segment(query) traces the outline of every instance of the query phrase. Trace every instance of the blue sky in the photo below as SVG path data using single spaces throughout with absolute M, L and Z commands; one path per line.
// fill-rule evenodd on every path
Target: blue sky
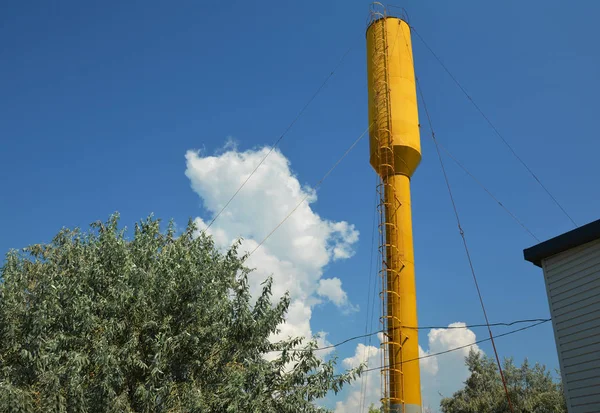
M 3 195 L 0 205 L 0 251 L 49 240 L 62 227 L 84 226 L 119 210 L 126 226 L 151 213 L 184 224 L 189 217 L 211 218 L 186 176 L 186 151 L 196 149 L 213 155 L 233 136 L 240 152 L 270 145 L 285 129 L 347 50 L 351 50 L 322 92 L 281 142 L 280 149 L 301 184 L 314 185 L 368 124 L 364 33 L 369 3 L 365 1 L 289 2 L 178 2 L 176 6 L 166 2 L 146 1 L 90 3 L 66 1 L 59 3 L 5 4 L 0 15 L 0 184 Z M 580 225 L 598 219 L 600 200 L 593 188 L 597 179 L 597 127 L 600 57 L 596 42 L 595 21 L 600 5 L 593 1 L 565 2 L 421 2 L 405 1 L 411 21 L 505 137 Z M 506 148 L 416 37 L 413 41 L 416 66 L 439 141 L 461 160 L 498 198 L 542 240 L 572 229 L 569 221 Z M 480 323 L 483 319 L 434 148 L 425 128 L 422 134 L 423 160 L 412 181 L 419 316 L 421 325 L 447 325 L 452 322 Z M 522 250 L 536 242 L 449 159 L 445 159 L 491 322 L 549 316 L 541 270 L 522 260 Z M 365 138 L 323 184 L 311 209 L 324 219 L 352 223 L 360 233 L 353 258 L 328 263 L 323 276 L 340 278 L 350 302 L 362 310 L 354 312 L 335 311 L 332 302 L 315 306 L 311 321 L 312 331 L 326 330 L 331 343 L 364 332 L 373 211 L 374 173 L 369 165 Z M 498 340 L 500 355 L 542 362 L 555 369 L 558 363 L 550 324 Z M 337 350 L 341 358 L 352 356 L 356 347 L 351 344 Z M 421 336 L 422 347 L 427 348 L 426 331 Z M 485 330 L 475 330 L 478 339 L 485 337 Z

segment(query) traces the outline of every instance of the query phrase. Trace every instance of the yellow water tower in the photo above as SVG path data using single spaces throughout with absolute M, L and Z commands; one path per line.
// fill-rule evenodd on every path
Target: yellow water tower
M 381 293 L 383 334 L 382 401 L 384 411 L 396 413 L 422 413 L 420 381 L 419 354 L 415 279 L 410 190 L 410 180 L 421 159 L 418 113 L 410 28 L 404 19 L 389 16 L 383 11 L 379 12 L 373 11 L 367 31 L 367 63 L 370 135 L 370 162 L 380 178 L 379 189 L 381 272 L 383 289 Z

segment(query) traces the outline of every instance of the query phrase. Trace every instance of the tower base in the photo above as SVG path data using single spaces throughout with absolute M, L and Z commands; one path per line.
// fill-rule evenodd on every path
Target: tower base
M 413 404 L 405 404 L 403 409 L 401 404 L 392 404 L 389 409 L 389 413 L 422 413 L 422 409 L 421 406 Z

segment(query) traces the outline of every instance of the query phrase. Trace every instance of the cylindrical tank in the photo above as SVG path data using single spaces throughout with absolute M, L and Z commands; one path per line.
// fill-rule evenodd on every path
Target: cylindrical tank
M 380 135 L 386 135 L 386 128 L 391 136 L 397 163 L 395 172 L 411 176 L 421 161 L 421 153 L 416 88 L 410 29 L 405 21 L 392 17 L 385 17 L 372 22 L 367 30 L 367 63 L 370 135 L 370 163 L 381 174 L 378 168 L 379 159 L 385 157 L 377 154 Z M 380 109 L 387 104 L 390 121 L 389 128 L 385 116 Z M 386 52 L 382 51 L 385 46 Z
M 367 61 L 370 135 L 370 163 L 381 177 L 380 190 L 380 232 L 385 236 L 381 239 L 383 291 L 383 314 L 382 319 L 386 333 L 382 345 L 385 356 L 385 365 L 383 369 L 384 393 L 382 400 L 385 409 L 390 412 L 421 413 L 420 369 L 418 360 L 419 354 L 415 280 L 410 191 L 410 179 L 421 159 L 420 140 L 415 78 L 409 25 L 404 21 L 393 17 L 382 16 L 371 23 L 367 30 Z

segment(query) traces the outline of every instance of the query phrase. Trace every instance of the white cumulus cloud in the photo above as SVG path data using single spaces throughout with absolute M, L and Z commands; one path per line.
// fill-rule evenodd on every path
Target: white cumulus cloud
M 269 276 L 274 277 L 273 294 L 275 300 L 289 290 L 291 303 L 285 324 L 281 326 L 280 338 L 291 336 L 313 337 L 310 322 L 315 305 L 326 299 L 343 309 L 352 308 L 339 278 L 322 279 L 324 268 L 330 262 L 351 257 L 359 235 L 354 226 L 344 221 L 330 221 L 319 216 L 310 206 L 318 199 L 315 190 L 301 184 L 291 170 L 289 161 L 279 150 L 273 150 L 214 223 L 208 231 L 220 247 L 226 247 L 239 238 L 243 238 L 241 252 L 253 251 L 264 238 L 300 203 L 295 211 L 251 256 L 245 263 L 251 268 L 255 268 L 249 279 L 252 292 L 255 296 L 261 289 L 260 284 Z M 192 188 L 200 197 L 208 214 L 205 219 L 198 217 L 195 221 L 200 230 L 204 230 L 209 222 L 227 203 L 236 190 L 243 184 L 268 152 L 267 148 L 240 152 L 235 145 L 229 144 L 216 155 L 207 156 L 197 151 L 187 151 L 186 156 L 186 175 L 190 180 Z M 319 343 L 328 344 L 323 333 Z
M 429 355 L 454 349 L 476 342 L 476 334 L 471 330 L 465 327 L 465 323 L 450 323 L 449 328 L 439 329 L 432 329 L 428 334 L 428 347 L 426 351 L 419 346 L 421 378 L 422 397 L 423 405 L 433 412 L 437 412 L 442 395 L 448 397 L 461 388 L 468 375 L 468 370 L 465 364 L 465 359 L 471 348 L 475 351 L 481 351 L 477 345 L 470 346 L 438 356 Z M 375 370 L 364 375 L 356 382 L 351 385 L 351 389 L 344 401 L 338 401 L 334 413 L 357 413 L 366 412 L 371 403 L 379 405 L 381 389 L 381 380 L 379 371 Z M 345 367 L 356 367 L 362 362 L 368 363 L 368 368 L 381 367 L 381 350 L 377 347 L 367 346 L 361 343 L 356 346 L 355 356 L 343 360 Z M 364 410 L 360 409 L 364 406 Z
M 461 322 L 451 323 L 446 329 L 431 329 L 428 335 L 428 349 L 426 354 L 438 353 L 451 349 L 461 348 L 460 349 L 446 354 L 421 360 L 421 377 L 423 397 L 424 401 L 430 405 L 433 411 L 438 411 L 439 403 L 442 397 L 449 397 L 462 387 L 469 374 L 465 362 L 465 358 L 471 349 L 477 352 L 482 350 L 476 345 L 460 348 L 476 341 L 476 335 L 472 330 L 465 328 L 466 324 Z
M 371 403 L 378 405 L 381 395 L 381 379 L 379 370 L 373 370 L 365 373 L 355 382 L 350 386 L 350 390 L 345 400 L 336 402 L 335 413 L 359 413 L 368 410 Z M 344 359 L 342 363 L 345 368 L 354 368 L 363 363 L 366 365 L 367 369 L 381 367 L 381 350 L 377 342 L 377 347 L 360 343 L 357 345 L 354 356 L 349 358 Z
M 335 276 L 334 278 L 320 279 L 316 291 L 317 295 L 328 299 L 337 306 L 343 309 L 345 313 L 356 311 L 358 311 L 358 307 L 350 304 L 346 293 L 343 289 L 341 280 Z M 335 251 L 334 256 L 335 258 Z

